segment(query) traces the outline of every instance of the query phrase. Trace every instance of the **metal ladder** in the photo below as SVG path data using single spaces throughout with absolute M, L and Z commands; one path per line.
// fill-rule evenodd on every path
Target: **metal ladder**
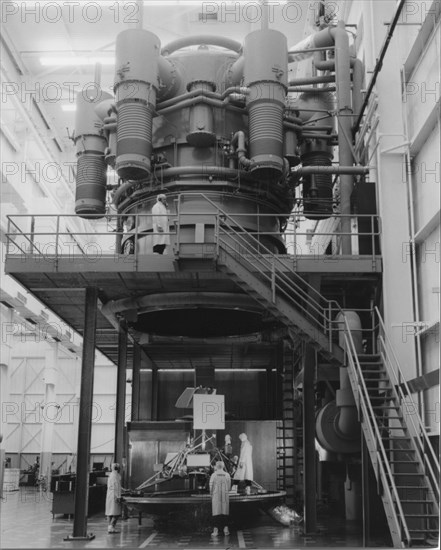
M 301 413 L 296 406 L 300 403 L 295 401 L 294 382 L 295 363 L 299 361 L 300 357 L 297 351 L 284 344 L 283 357 L 282 410 L 282 420 L 277 426 L 277 432 L 276 436 L 277 444 L 277 481 L 278 489 L 286 491 L 286 502 L 289 506 L 293 507 L 300 504 L 297 500 L 297 495 L 302 486 L 301 483 L 301 474 L 303 470 L 302 439 L 303 430 L 299 422 Z

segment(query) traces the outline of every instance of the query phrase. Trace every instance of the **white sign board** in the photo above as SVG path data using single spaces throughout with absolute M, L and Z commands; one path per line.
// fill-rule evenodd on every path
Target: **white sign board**
M 221 430 L 225 429 L 225 418 L 224 395 L 210 394 L 194 394 L 193 399 L 193 407 L 194 429 L 207 430 Z

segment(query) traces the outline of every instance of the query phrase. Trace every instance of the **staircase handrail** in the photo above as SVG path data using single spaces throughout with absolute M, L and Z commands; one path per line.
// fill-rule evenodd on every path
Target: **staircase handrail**
M 291 280 L 282 273 L 279 272 L 278 275 L 281 280 L 285 277 L 284 281 L 293 293 L 302 299 L 309 300 L 308 304 L 311 310 L 314 310 L 317 314 L 326 320 L 326 317 L 323 313 L 321 306 L 313 299 L 301 288 L 293 284 Z M 242 255 L 240 255 L 241 260 L 246 260 L 250 264 L 265 278 L 278 289 L 280 293 L 285 295 L 289 299 L 293 298 L 276 282 L 272 280 L 272 274 L 268 275 L 263 269 L 261 269 Z M 230 248 L 234 250 L 230 243 L 228 241 L 221 239 L 224 248 Z M 264 262 L 255 254 L 249 254 L 264 267 Z M 229 238 L 234 242 L 238 244 L 242 244 L 238 240 L 234 238 L 232 233 L 227 233 Z M 311 311 L 307 314 L 317 323 L 317 319 Z M 326 326 L 319 321 L 319 325 L 326 331 Z M 273 268 L 270 264 L 269 269 Z M 235 235 L 240 236 L 237 232 Z M 245 244 L 249 244 L 245 240 Z
M 427 448 L 425 449 L 420 437 L 416 437 L 420 458 L 427 467 L 430 474 L 430 480 L 434 490 L 438 495 L 439 501 L 439 487 L 436 476 L 431 463 L 427 456 L 427 450 L 433 460 L 433 464 L 437 470 L 438 480 L 440 475 L 440 465 L 429 439 L 423 422 L 418 410 L 417 406 L 412 398 L 411 391 L 407 382 L 401 370 L 397 356 L 390 340 L 387 334 L 385 324 L 377 307 L 375 307 L 375 312 L 378 318 L 381 329 L 384 336 L 380 335 L 380 339 L 384 352 L 382 355 L 384 359 L 384 364 L 390 377 L 396 382 L 396 390 L 403 403 L 410 403 L 413 409 L 413 414 L 408 415 L 416 434 L 422 436 Z M 407 397 L 403 391 L 403 385 L 407 395 Z
M 197 193 L 216 209 L 217 213 L 216 220 L 216 230 L 217 246 L 220 238 L 220 232 L 221 228 L 220 217 L 222 217 L 222 222 L 229 221 L 229 228 L 233 233 L 224 232 L 231 238 L 234 233 L 236 239 L 232 239 L 241 244 L 237 237 L 242 241 L 242 245 L 249 249 L 251 245 L 250 241 L 254 243 L 253 250 L 250 254 L 257 262 L 271 270 L 275 267 L 276 262 L 285 269 L 289 269 L 290 273 L 306 287 L 307 291 L 295 284 L 293 280 L 286 276 L 283 270 L 278 270 L 278 276 L 294 293 L 308 301 L 308 306 L 316 311 L 323 319 L 325 323 L 319 322 L 319 324 L 326 332 L 326 321 L 331 335 L 332 331 L 331 327 L 334 322 L 331 318 L 331 312 L 343 313 L 343 311 L 338 303 L 334 300 L 329 300 L 324 297 L 312 286 L 296 272 L 280 259 L 251 233 L 249 232 L 236 221 L 233 216 L 223 210 L 213 201 L 203 193 Z M 266 271 L 259 270 L 262 275 L 267 278 L 278 287 L 279 291 L 290 299 L 292 298 L 264 272 Z M 305 312 L 317 324 L 317 318 L 305 308 Z M 324 302 L 325 308 L 312 296 L 317 296 L 320 301 Z M 222 245 L 232 247 L 228 242 L 222 239 Z M 261 250 L 272 259 L 268 260 L 262 253 Z M 245 259 L 243 255 L 239 258 Z M 248 260 L 248 264 L 252 263 Z
M 401 525 L 408 543 L 410 545 L 411 539 L 396 486 L 379 429 L 366 386 L 354 341 L 352 335 L 346 316 L 344 314 L 344 319 L 345 329 L 344 333 L 345 349 L 349 365 L 352 369 L 355 375 L 357 383 L 357 391 L 359 404 L 364 414 L 364 418 L 372 439 L 375 443 L 378 462 L 380 468 L 383 485 L 383 490 L 386 490 L 392 504 L 391 489 L 394 497 L 394 501 L 398 509 L 399 515 L 399 519 L 396 513 L 394 506 L 392 505 L 392 509 L 396 525 Z

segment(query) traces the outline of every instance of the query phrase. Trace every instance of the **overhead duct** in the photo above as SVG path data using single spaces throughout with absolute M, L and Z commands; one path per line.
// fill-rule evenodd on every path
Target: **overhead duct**
M 76 101 L 75 142 L 77 153 L 77 169 L 75 203 L 75 213 L 90 218 L 97 218 L 103 216 L 106 211 L 106 202 L 107 166 L 105 160 L 104 153 L 108 143 L 103 130 L 103 124 L 95 109 L 100 102 L 110 99 L 111 95 L 102 91 L 99 96 L 92 98 L 87 97 L 84 93 L 78 93 Z
M 116 43 L 116 72 L 114 89 L 116 98 L 117 118 L 117 133 L 116 170 L 120 178 L 138 180 L 147 177 L 151 170 L 152 138 L 152 126 L 153 114 L 156 104 L 156 97 L 159 86 L 158 65 L 160 42 L 157 36 L 148 31 L 140 29 L 130 29 L 122 32 L 118 35 Z
M 285 35 L 275 30 L 258 30 L 247 35 L 244 46 L 244 56 L 245 60 L 244 75 L 245 85 L 250 89 L 247 98 L 247 108 L 249 119 L 249 157 L 251 161 L 250 171 L 258 178 L 265 180 L 279 179 L 284 170 L 283 149 L 283 116 L 287 86 L 287 41 Z

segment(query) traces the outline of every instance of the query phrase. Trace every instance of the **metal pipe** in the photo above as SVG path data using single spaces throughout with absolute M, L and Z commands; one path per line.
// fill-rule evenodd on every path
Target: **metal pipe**
M 163 55 L 168 55 L 184 47 L 202 45 L 212 45 L 226 48 L 240 54 L 242 51 L 242 44 L 230 38 L 212 35 L 199 35 L 197 36 L 183 37 L 171 42 L 162 48 L 161 53 Z
M 187 107 L 191 107 L 199 103 L 204 103 L 211 106 L 219 108 L 223 108 L 224 107 L 237 112 L 243 113 L 244 109 L 230 104 L 226 99 L 222 101 L 217 99 L 213 99 L 204 95 L 200 95 L 169 106 L 161 109 L 157 109 L 157 114 L 162 115 L 167 114 L 176 110 L 182 109 Z
M 363 99 L 361 91 L 362 87 L 363 77 L 363 63 L 360 59 L 356 58 L 353 65 L 353 71 L 352 78 L 353 82 L 352 91 L 352 109 L 355 116 L 359 116 L 358 115 L 361 110 Z
M 337 98 L 338 126 L 339 164 L 346 166 L 353 165 L 353 159 L 350 145 L 347 141 L 351 135 L 351 117 L 346 115 L 352 114 L 351 101 L 350 76 L 350 63 L 349 40 L 345 28 L 344 22 L 339 21 L 336 28 L 332 32 L 335 42 Z M 342 236 L 341 240 L 342 246 L 342 254 L 351 255 L 351 222 L 350 218 L 351 210 L 351 197 L 353 186 L 353 179 L 351 175 L 344 175 L 342 174 L 340 178 L 340 212 L 343 216 L 341 223 L 341 228 Z
M 240 170 L 218 166 L 190 165 L 192 166 L 185 166 L 168 168 L 160 171 L 161 179 L 180 176 L 197 176 L 201 175 L 206 176 L 221 176 L 227 179 L 237 179 L 241 174 Z M 113 199 L 114 204 L 117 204 L 120 196 L 137 183 L 133 181 L 127 181 L 116 190 Z M 155 176 L 159 176 L 157 172 Z
M 305 175 L 323 174 L 324 173 L 328 174 L 349 175 L 364 175 L 369 173 L 370 168 L 367 166 L 325 166 L 307 166 L 295 168 L 292 171 L 293 173 L 304 176 Z
M 239 164 L 247 168 L 251 166 L 251 160 L 246 157 L 245 134 L 243 131 L 239 131 L 234 134 L 231 144 L 234 146 L 237 142 L 236 154 L 237 153 Z
M 319 93 L 332 92 L 336 91 L 336 87 L 334 86 L 330 86 L 319 88 L 310 87 L 304 86 L 290 86 L 289 90 L 287 91 L 291 92 L 295 92 L 299 93 L 303 92 L 310 93 Z
M 319 76 L 315 76 L 300 78 L 294 78 L 288 81 L 289 86 L 299 86 L 300 85 L 318 84 L 322 83 L 335 82 L 335 75 L 323 75 Z M 288 91 L 291 91 L 289 87 L 288 86 Z
M 391 39 L 401 14 L 401 12 L 407 0 L 399 0 L 399 2 L 394 17 L 390 26 L 376 63 L 375 68 L 370 81 L 357 119 L 353 128 L 354 135 L 359 129 L 364 112 L 369 102 L 369 99 L 375 85 L 379 73 L 382 67 L 383 61 L 385 56 Z

